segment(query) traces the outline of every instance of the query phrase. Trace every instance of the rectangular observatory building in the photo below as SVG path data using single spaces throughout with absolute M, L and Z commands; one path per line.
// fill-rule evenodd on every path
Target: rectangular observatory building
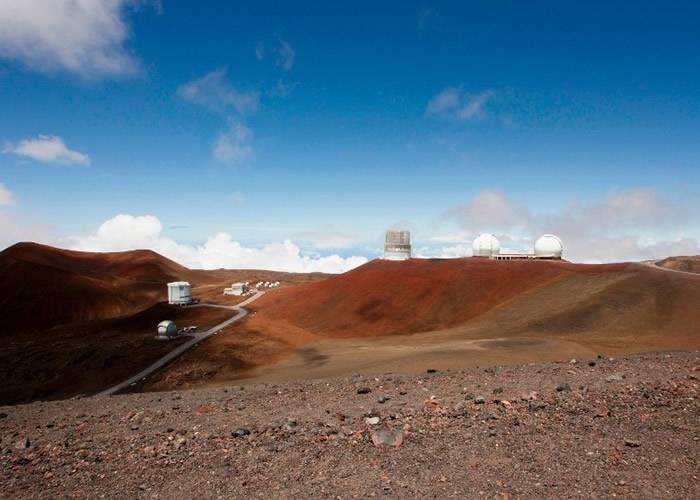
M 411 253 L 410 232 L 407 230 L 387 230 L 385 236 L 384 255 L 384 259 L 389 260 L 407 260 L 411 258 Z

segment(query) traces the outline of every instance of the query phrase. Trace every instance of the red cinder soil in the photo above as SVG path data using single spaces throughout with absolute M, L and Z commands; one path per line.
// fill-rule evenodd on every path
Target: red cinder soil
M 254 322 L 282 321 L 305 329 L 312 333 L 330 337 L 358 337 L 430 331 L 459 325 L 525 292 L 572 273 L 599 273 L 618 272 L 625 269 L 626 264 L 595 265 L 582 265 L 559 261 L 498 261 L 474 258 L 458 259 L 416 259 L 400 262 L 375 260 L 350 272 L 315 283 L 269 293 L 253 306 L 259 311 Z

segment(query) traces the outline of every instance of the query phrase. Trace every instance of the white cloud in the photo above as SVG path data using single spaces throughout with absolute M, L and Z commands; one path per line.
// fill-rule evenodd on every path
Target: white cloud
M 254 152 L 251 143 L 253 135 L 251 130 L 239 121 L 233 119 L 229 119 L 229 126 L 228 130 L 220 134 L 216 139 L 213 151 L 213 155 L 217 160 L 230 165 L 237 165 L 251 158 Z
M 258 112 L 260 101 L 260 93 L 256 91 L 242 91 L 235 88 L 227 78 L 226 71 L 222 69 L 213 71 L 200 78 L 182 85 L 177 90 L 177 95 L 184 100 L 204 106 L 218 112 L 227 112 L 232 106 L 240 115 L 249 115 Z
M 3 148 L 3 153 L 7 153 L 25 157 L 44 163 L 66 165 L 86 165 L 90 164 L 90 159 L 88 155 L 79 152 L 68 148 L 60 137 L 49 135 L 39 135 L 37 138 L 25 139 L 16 144 L 6 144 Z
M 322 250 L 327 249 L 337 249 L 348 248 L 357 241 L 352 236 L 335 231 L 332 227 L 326 227 L 316 231 L 299 232 L 292 235 L 292 239 L 309 245 L 314 248 Z
M 499 191 L 481 191 L 465 204 L 446 211 L 446 217 L 460 225 L 460 232 L 435 236 L 430 240 L 438 245 L 431 247 L 427 253 L 435 255 L 441 252 L 454 253 L 456 247 L 440 247 L 439 243 L 448 244 L 467 244 L 478 232 L 493 232 L 500 238 L 504 250 L 529 251 L 535 238 L 544 233 L 555 233 L 564 240 L 566 259 L 583 262 L 602 262 L 655 259 L 675 255 L 700 253 L 696 239 L 677 233 L 673 234 L 673 229 L 684 229 L 689 219 L 687 210 L 668 202 L 655 189 L 641 188 L 631 190 L 611 192 L 604 200 L 588 204 L 572 203 L 555 213 L 535 214 L 526 206 L 517 203 Z
M 7 213 L 0 211 L 0 250 L 21 241 L 38 241 L 48 244 L 52 244 L 56 242 L 55 235 L 51 228 L 45 225 L 17 218 L 14 214 Z
M 150 249 L 191 268 L 214 269 L 222 268 L 237 269 L 265 269 L 292 272 L 318 272 L 337 273 L 344 272 L 367 262 L 365 257 L 356 256 L 344 258 L 337 255 L 313 257 L 303 255 L 299 247 L 290 240 L 277 243 L 272 243 L 259 247 L 247 247 L 234 240 L 231 235 L 223 232 L 210 237 L 203 245 L 193 245 L 181 244 L 162 236 L 162 225 L 156 217 L 150 215 L 138 216 L 120 214 L 102 224 L 95 234 L 86 236 L 71 236 L 66 241 L 71 249 L 89 251 L 121 251 L 139 248 Z
M 462 226 L 470 228 L 478 228 L 482 231 L 495 231 L 529 224 L 531 217 L 528 208 L 520 205 L 509 199 L 504 193 L 493 190 L 482 190 L 464 205 L 453 208 L 447 211 L 447 217 L 458 219 Z
M 425 115 L 454 119 L 460 121 L 472 121 L 484 118 L 486 114 L 486 106 L 495 96 L 495 92 L 488 90 L 476 94 L 468 94 L 462 88 L 454 87 L 450 87 L 443 90 L 431 98 L 426 107 Z
M 0 57 L 16 61 L 33 70 L 46 73 L 61 70 L 89 78 L 138 74 L 139 66 L 137 59 L 124 47 L 130 33 L 124 19 L 125 6 L 143 3 L 133 0 L 1 0 L 0 5 Z
M 0 183 L 0 206 L 8 206 L 13 204 L 13 198 L 12 194 L 8 188 L 4 184 Z
M 278 57 L 277 61 L 277 65 L 281 67 L 286 70 L 291 70 L 294 64 L 295 60 L 295 52 L 291 46 L 287 41 L 281 40 L 279 47 L 277 50 Z

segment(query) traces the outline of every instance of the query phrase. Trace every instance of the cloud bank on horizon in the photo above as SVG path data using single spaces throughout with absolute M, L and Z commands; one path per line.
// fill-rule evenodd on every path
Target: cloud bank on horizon
M 258 247 L 246 246 L 233 239 L 232 235 L 222 232 L 210 237 L 201 245 L 193 245 L 181 244 L 161 234 L 163 229 L 160 220 L 152 215 L 136 216 L 120 214 L 103 223 L 94 234 L 86 236 L 70 236 L 65 239 L 68 248 L 83 251 L 120 251 L 136 249 L 150 249 L 190 268 L 209 269 L 225 268 L 230 269 L 262 269 L 291 272 L 308 273 L 312 272 L 341 273 L 366 263 L 368 259 L 359 255 L 345 258 L 335 254 L 326 256 L 311 256 L 302 254 L 301 249 L 289 239 L 279 243 L 271 243 Z

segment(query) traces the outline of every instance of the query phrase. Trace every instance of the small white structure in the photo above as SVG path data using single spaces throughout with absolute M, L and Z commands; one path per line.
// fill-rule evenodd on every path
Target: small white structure
M 166 339 L 171 338 L 177 335 L 177 328 L 175 323 L 171 320 L 166 320 L 159 323 L 157 329 L 157 337 L 155 338 L 162 339 Z
M 249 289 L 247 284 L 239 282 L 240 283 L 233 283 L 230 288 L 225 288 L 223 294 L 226 295 L 231 295 L 240 296 L 248 293 Z
M 560 238 L 552 234 L 545 234 L 536 241 L 534 246 L 535 258 L 542 259 L 561 259 L 563 251 L 563 244 Z
M 385 236 L 384 255 L 384 259 L 389 260 L 401 261 L 411 259 L 411 253 L 410 232 L 407 230 L 387 230 Z
M 192 303 L 192 292 L 190 283 L 182 281 L 183 282 L 171 282 L 167 284 L 168 290 L 168 300 L 169 304 L 180 305 L 184 305 Z
M 500 250 L 500 242 L 493 234 L 487 233 L 482 233 L 474 240 L 472 244 L 473 256 L 478 257 L 485 257 L 492 258 L 499 254 Z

